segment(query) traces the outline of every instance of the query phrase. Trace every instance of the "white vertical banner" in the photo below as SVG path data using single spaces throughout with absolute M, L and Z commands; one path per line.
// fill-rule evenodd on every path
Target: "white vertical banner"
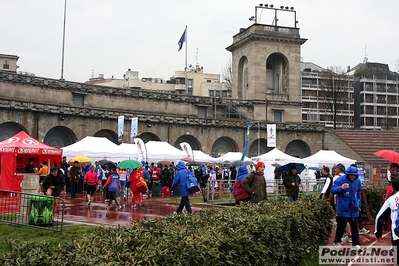
M 135 139 L 137 135 L 138 137 L 138 117 L 133 117 L 131 121 L 131 131 L 130 142 L 133 143 L 134 143 L 134 137 Z
M 267 124 L 267 147 L 276 147 L 276 124 Z
M 194 161 L 194 156 L 191 145 L 190 144 L 186 142 L 182 142 L 181 144 L 180 142 L 180 147 L 182 148 L 183 152 L 185 152 L 188 158 L 189 158 Z
M 118 143 L 122 143 L 123 142 L 124 132 L 124 116 L 118 116 Z

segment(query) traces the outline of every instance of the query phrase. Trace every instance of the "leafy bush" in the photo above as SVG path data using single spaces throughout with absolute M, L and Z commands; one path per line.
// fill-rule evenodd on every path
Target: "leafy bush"
M 363 186 L 362 189 L 364 192 L 362 193 L 366 195 L 366 198 L 362 198 L 362 214 L 366 214 L 366 207 L 365 203 L 366 199 L 369 204 L 369 210 L 372 217 L 375 218 L 385 199 L 385 193 L 387 186 L 388 185 L 380 184 L 378 185 L 371 185 Z
M 14 247 L 8 254 L 4 254 L 1 259 L 2 265 L 86 265 L 298 265 L 302 261 L 317 254 L 318 246 L 326 244 L 332 229 L 331 219 L 334 215 L 330 207 L 323 202 L 312 197 L 306 197 L 295 203 L 291 203 L 282 199 L 254 205 L 245 205 L 238 208 L 208 208 L 192 215 L 174 215 L 167 218 L 135 221 L 130 226 L 120 227 L 100 227 L 96 233 L 85 235 L 80 239 L 59 246 L 51 251 L 46 244 L 35 245 L 25 244 Z

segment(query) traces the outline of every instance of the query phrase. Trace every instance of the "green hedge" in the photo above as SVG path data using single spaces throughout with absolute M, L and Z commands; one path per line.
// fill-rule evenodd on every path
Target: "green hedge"
M 282 199 L 256 205 L 246 205 L 236 208 L 208 208 L 192 215 L 173 215 L 166 218 L 137 221 L 133 222 L 131 226 L 121 227 L 100 227 L 97 233 L 86 235 L 79 239 L 50 250 L 46 243 L 34 244 L 25 244 L 13 247 L 9 253 L 3 255 L 1 259 L 2 265 L 157 265 L 297 265 L 306 260 L 317 255 L 319 245 L 325 245 L 331 234 L 333 213 L 330 207 L 324 202 L 308 196 L 295 203 L 291 203 Z
M 375 218 L 379 210 L 384 202 L 386 189 L 388 185 L 386 184 L 380 184 L 376 185 L 371 185 L 363 186 L 362 189 L 365 193 L 367 198 L 368 199 L 362 198 L 362 214 L 366 214 L 365 203 L 366 199 L 368 203 L 369 202 L 371 202 L 371 206 L 369 206 L 369 210 L 372 217 Z M 370 197 L 371 197 L 371 201 L 370 201 Z

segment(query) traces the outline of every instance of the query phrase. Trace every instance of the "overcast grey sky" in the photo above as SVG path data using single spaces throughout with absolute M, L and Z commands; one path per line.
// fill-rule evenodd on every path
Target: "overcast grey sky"
M 177 42 L 188 24 L 188 64 L 194 65 L 198 62 L 207 73 L 221 73 L 232 55 L 225 48 L 232 43 L 232 36 L 238 33 L 239 28 L 245 28 L 253 24 L 247 19 L 254 14 L 254 8 L 261 1 L 243 0 L 67 0 L 66 36 L 64 78 L 68 80 L 83 82 L 89 79 L 94 69 L 94 75 L 103 74 L 107 77 L 121 78 L 128 68 L 140 72 L 140 77 L 157 77 L 168 79 L 178 70 L 184 70 L 184 47 L 179 53 Z M 301 37 L 309 39 L 302 47 L 301 55 L 304 62 L 312 62 L 324 67 L 333 66 L 352 67 L 363 61 L 366 46 L 369 62 L 388 63 L 391 70 L 397 71 L 399 36 L 397 29 L 399 22 L 399 0 L 378 1 L 374 0 L 283 0 L 264 3 L 294 7 L 297 12 Z M 21 56 L 18 63 L 20 71 L 27 71 L 43 77 L 60 78 L 64 0 L 0 0 L 0 15 L 2 22 L 0 29 L 0 53 Z M 262 24 L 272 23 L 272 18 L 265 12 L 262 16 Z

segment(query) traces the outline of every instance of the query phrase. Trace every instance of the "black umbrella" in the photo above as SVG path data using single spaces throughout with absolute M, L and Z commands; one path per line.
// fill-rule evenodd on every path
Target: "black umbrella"
M 105 159 L 101 159 L 103 160 L 99 160 L 100 163 L 106 165 L 110 163 L 114 163 L 112 161 Z
M 238 167 L 244 165 L 251 165 L 254 163 L 251 161 L 245 161 L 238 160 L 234 161 L 230 164 L 233 166 Z
M 103 159 L 98 161 L 100 162 L 100 163 L 106 166 L 110 169 L 111 168 L 117 168 L 117 164 L 109 160 Z
M 187 163 L 186 162 L 186 166 L 199 166 L 203 163 L 195 161 L 192 161 Z
M 281 172 L 286 173 L 290 172 L 292 166 L 295 166 L 297 170 L 298 175 L 299 174 L 306 168 L 304 164 L 302 163 L 289 163 L 287 164 L 282 166 L 277 169 L 277 172 Z

